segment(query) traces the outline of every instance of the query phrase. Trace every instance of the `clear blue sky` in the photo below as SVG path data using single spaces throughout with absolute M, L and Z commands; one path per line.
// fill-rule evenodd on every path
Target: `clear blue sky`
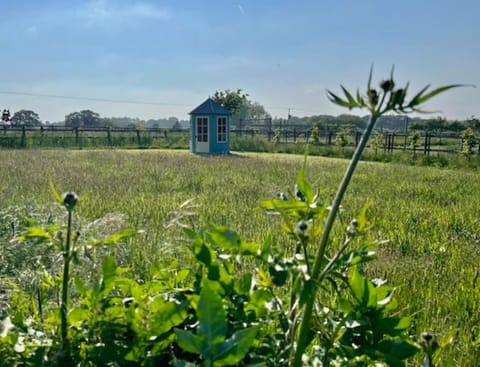
M 338 91 L 340 84 L 356 89 L 365 85 L 370 65 L 375 64 L 375 81 L 388 76 L 390 68 L 394 63 L 398 82 L 412 82 L 412 92 L 427 84 L 474 83 L 477 87 L 451 91 L 426 106 L 442 112 L 434 114 L 456 120 L 480 115 L 480 1 L 476 0 L 362 0 L 172 0 L 168 1 L 135 0 L 1 0 L 0 45 L 0 91 L 160 103 L 165 105 L 145 105 L 0 94 L 0 108 L 36 110 L 42 120 L 61 121 L 67 113 L 89 108 L 105 116 L 127 116 L 145 119 L 175 116 L 187 119 L 188 112 L 217 90 L 241 88 L 262 105 L 274 116 L 285 117 L 290 107 L 293 115 L 332 114 L 347 112 L 332 105 L 326 98 L 326 88 Z

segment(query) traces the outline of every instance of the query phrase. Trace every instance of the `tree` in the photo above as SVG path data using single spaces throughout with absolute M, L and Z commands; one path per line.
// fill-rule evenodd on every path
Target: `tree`
M 101 121 L 102 121 L 98 113 L 96 113 L 90 110 L 83 110 L 79 112 L 74 112 L 69 114 L 65 116 L 65 125 L 73 128 L 80 127 L 98 127 L 102 125 Z
M 12 125 L 36 126 L 40 126 L 42 124 L 39 118 L 39 115 L 33 111 L 29 110 L 20 110 L 16 112 L 15 112 L 10 121 Z
M 253 102 L 247 99 L 243 103 L 240 107 L 236 117 L 239 119 L 242 119 L 242 121 L 258 119 L 263 119 L 272 117 L 266 111 L 263 105 L 255 101 Z
M 212 99 L 228 109 L 232 114 L 232 123 L 240 128 L 241 128 L 245 121 L 250 120 L 271 118 L 270 114 L 267 113 L 263 105 L 255 101 L 248 100 L 248 94 L 242 93 L 241 88 L 234 91 L 227 90 L 223 91 L 218 91 L 213 95 Z
M 231 91 L 228 89 L 224 91 L 216 91 L 212 98 L 212 99 L 226 108 L 231 112 L 232 116 L 236 115 L 240 110 L 241 106 L 247 101 L 248 94 L 244 94 L 240 88 L 235 91 Z

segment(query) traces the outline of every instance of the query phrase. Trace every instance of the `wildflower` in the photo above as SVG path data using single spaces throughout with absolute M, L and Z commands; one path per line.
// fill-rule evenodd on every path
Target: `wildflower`
M 78 196 L 73 192 L 68 192 L 64 194 L 63 199 L 63 204 L 67 209 L 68 210 L 73 210 L 76 205 L 78 201 Z

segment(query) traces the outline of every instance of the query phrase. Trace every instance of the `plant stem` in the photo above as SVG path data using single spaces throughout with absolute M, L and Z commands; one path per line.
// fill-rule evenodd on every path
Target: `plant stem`
M 338 212 L 341 202 L 364 149 L 372 132 L 376 122 L 382 113 L 373 110 L 370 120 L 354 153 L 349 165 L 339 186 L 324 228 L 315 260 L 314 266 L 311 274 L 313 282 L 311 294 L 306 302 L 297 339 L 297 345 L 295 349 L 292 353 L 294 353 L 291 365 L 295 367 L 302 367 L 302 356 L 308 344 L 308 337 L 310 329 L 310 321 L 312 314 L 318 288 L 318 279 L 321 269 L 322 261 L 325 255 L 326 248 L 329 241 L 329 236 Z
M 67 355 L 69 347 L 68 334 L 68 327 L 67 314 L 68 310 L 67 306 L 68 298 L 69 273 L 70 257 L 71 231 L 72 221 L 72 214 L 73 210 L 68 210 L 67 236 L 63 253 L 64 264 L 62 284 L 62 293 L 60 310 L 61 314 L 61 329 L 62 351 Z

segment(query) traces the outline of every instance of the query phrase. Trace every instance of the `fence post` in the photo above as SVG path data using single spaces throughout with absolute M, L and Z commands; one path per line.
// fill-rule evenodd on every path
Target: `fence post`
M 427 149 L 428 143 L 429 133 L 427 132 L 425 136 L 424 145 L 424 155 L 427 155 Z
M 268 119 L 269 125 L 268 140 L 271 141 L 272 135 L 272 119 L 271 117 Z
M 355 131 L 355 147 L 357 147 L 360 139 L 361 133 L 359 131 Z
M 77 127 L 79 126 L 75 127 L 75 143 L 78 147 L 79 145 L 79 127 Z
M 111 146 L 112 146 L 111 133 L 111 128 L 109 125 L 107 128 L 107 137 L 108 145 Z
M 21 147 L 26 147 L 26 129 L 25 125 L 22 125 L 22 132 L 21 143 Z
M 139 147 L 141 147 L 141 143 L 140 132 L 137 128 L 136 132 L 137 138 L 137 143 Z
M 43 145 L 44 133 L 44 128 L 42 124 L 40 127 L 40 141 L 39 145 L 41 146 Z

